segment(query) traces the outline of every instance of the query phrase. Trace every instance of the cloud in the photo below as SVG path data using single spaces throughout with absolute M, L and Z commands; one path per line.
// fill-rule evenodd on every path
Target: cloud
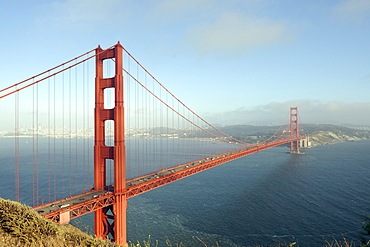
M 274 45 L 292 38 L 292 36 L 289 32 L 287 25 L 281 21 L 276 22 L 265 18 L 259 18 L 247 16 L 236 12 L 227 12 L 222 14 L 217 20 L 212 23 L 203 23 L 188 31 L 185 37 L 185 41 L 189 44 L 195 47 L 200 54 L 219 53 L 232 53 L 237 54 L 241 52 L 243 53 L 253 49 Z
M 239 124 L 266 125 L 280 125 L 288 121 L 289 108 L 293 106 L 297 106 L 299 111 L 300 121 L 304 124 L 348 124 L 366 126 L 370 126 L 370 102 L 360 103 L 346 103 L 334 101 L 324 103 L 320 101 L 312 100 L 294 100 L 296 101 L 278 102 L 273 102 L 266 105 L 258 106 L 252 109 L 242 108 L 233 111 L 216 114 L 209 114 L 204 118 L 213 123 L 230 125 Z
M 169 0 L 165 0 L 160 2 L 159 2 L 155 7 L 154 11 L 156 16 L 161 16 L 165 18 L 175 18 L 187 16 L 189 17 L 190 13 L 196 11 L 203 11 L 210 7 L 211 7 L 212 4 L 218 4 L 213 0 L 175 0 L 177 1 Z
M 364 19 L 365 18 L 370 16 L 370 1 L 368 0 L 347 0 L 343 2 L 338 4 L 334 7 L 334 12 L 335 16 L 347 21 L 360 21 Z
M 99 0 L 67 0 L 63 1 L 55 1 L 49 4 L 44 6 L 44 11 L 51 14 L 42 17 L 42 21 L 45 21 L 45 19 L 49 19 L 54 24 L 60 27 L 66 27 L 70 28 L 81 27 L 87 27 L 100 22 L 104 22 L 110 20 L 114 16 L 112 12 L 117 9 L 117 6 L 122 4 L 122 1 L 118 0 L 107 0 L 103 1 Z

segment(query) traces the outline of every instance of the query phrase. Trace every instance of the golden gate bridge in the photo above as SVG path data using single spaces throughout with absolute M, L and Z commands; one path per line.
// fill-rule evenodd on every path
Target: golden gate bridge
M 44 72 L 0 90 L 0 113 L 3 119 L 0 131 L 0 140 L 6 143 L 0 157 L 12 157 L 9 164 L 0 164 L 10 168 L 14 181 L 14 195 L 9 198 L 31 205 L 42 216 L 62 225 L 77 217 L 94 212 L 95 235 L 100 238 L 109 238 L 122 245 L 126 245 L 126 212 L 128 199 L 154 189 L 238 158 L 276 146 L 290 143 L 290 153 L 299 153 L 300 143 L 308 139 L 301 135 L 297 107 L 291 107 L 289 113 L 289 121 L 281 126 L 270 138 L 255 144 L 247 143 L 236 139 L 219 130 L 194 112 L 166 88 L 119 43 L 107 49 L 98 47 Z

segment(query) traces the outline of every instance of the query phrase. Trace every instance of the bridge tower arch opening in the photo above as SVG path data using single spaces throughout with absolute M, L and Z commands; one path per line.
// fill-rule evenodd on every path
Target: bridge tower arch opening
M 95 211 L 94 216 L 95 235 L 100 238 L 104 239 L 109 237 L 118 244 L 126 245 L 126 222 L 127 200 L 126 196 L 124 192 L 126 187 L 126 155 L 124 133 L 124 93 L 123 66 L 123 48 L 119 42 L 114 47 L 106 50 L 101 49 L 100 46 L 96 49 L 96 66 L 95 89 L 94 129 L 94 190 L 106 190 L 107 160 L 113 160 L 114 183 L 114 204 L 110 206 Z M 105 139 L 106 121 L 112 120 L 114 128 L 114 142 L 113 146 L 108 146 Z M 109 78 L 104 78 L 104 60 L 113 59 L 115 63 L 114 76 Z M 110 109 L 105 109 L 105 89 L 114 90 L 114 107 Z

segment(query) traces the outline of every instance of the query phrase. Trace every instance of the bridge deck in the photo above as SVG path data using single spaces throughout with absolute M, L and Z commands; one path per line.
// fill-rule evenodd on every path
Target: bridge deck
M 287 139 L 265 144 L 246 147 L 212 156 L 206 158 L 183 164 L 139 177 L 126 181 L 126 189 L 122 193 L 126 194 L 127 199 L 167 184 L 211 168 L 241 157 L 272 147 L 295 141 L 297 139 Z M 46 218 L 48 218 L 60 223 L 67 223 L 69 220 L 94 211 L 101 208 L 114 204 L 115 197 L 114 188 L 111 186 L 107 186 L 105 190 L 101 190 L 99 191 L 93 190 L 56 201 L 41 205 L 33 208 L 35 210 L 41 215 Z M 61 215 L 66 213 L 69 213 L 66 221 L 61 220 Z

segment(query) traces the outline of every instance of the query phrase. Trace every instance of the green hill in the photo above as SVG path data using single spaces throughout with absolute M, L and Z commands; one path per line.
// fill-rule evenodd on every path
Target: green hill
M 112 247 L 117 245 L 111 242 L 98 239 L 91 236 L 70 225 L 59 226 L 55 223 L 40 216 L 28 206 L 12 201 L 0 198 L 0 246 L 15 247 L 15 246 L 46 247 L 85 246 L 103 246 Z
M 308 135 L 313 146 L 339 142 L 362 140 L 363 139 L 370 139 L 370 128 L 351 128 L 342 126 L 325 124 L 306 124 L 301 126 L 300 130 L 302 135 Z M 220 130 L 230 135 L 239 140 L 249 143 L 257 143 L 265 140 L 272 136 L 279 128 L 279 126 L 262 126 L 240 125 L 236 125 L 232 126 L 227 126 L 219 127 Z

